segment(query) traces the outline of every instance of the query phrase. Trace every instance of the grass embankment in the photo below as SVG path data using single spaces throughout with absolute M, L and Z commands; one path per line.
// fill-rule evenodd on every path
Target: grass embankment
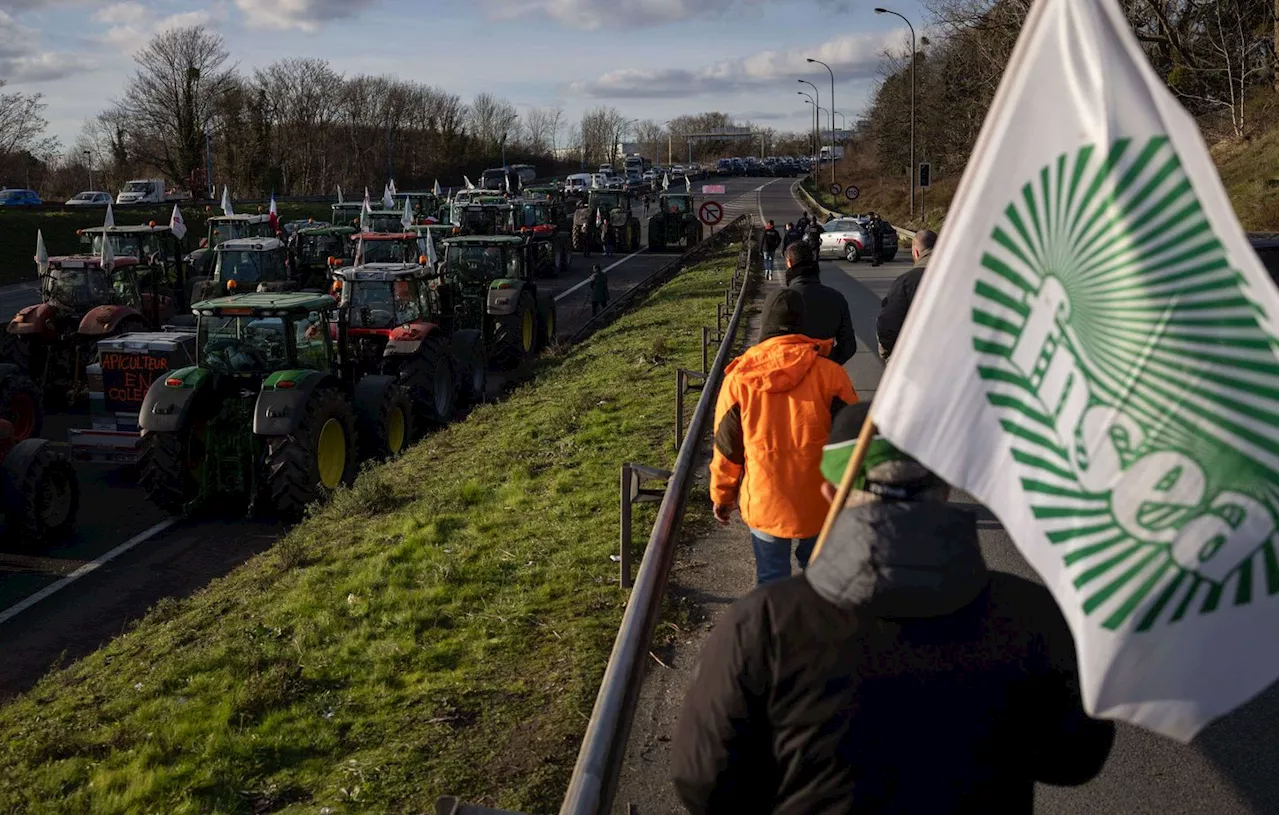
M 659 289 L 640 306 L 561 358 L 542 361 L 537 380 L 423 441 L 397 461 L 371 471 L 270 550 L 188 600 L 164 602 L 129 632 L 71 667 L 58 671 L 0 710 L 0 812 L 129 812 L 426 812 L 444 792 L 524 811 L 554 811 L 559 805 L 626 600 L 616 583 L 618 467 L 629 460 L 664 466 L 673 459 L 671 419 L 675 367 L 698 365 L 701 331 L 721 300 L 739 250 L 733 246 Z
M 36 277 L 34 258 L 38 230 L 42 230 L 48 253 L 53 256 L 84 251 L 76 233 L 77 229 L 102 225 L 106 207 L 87 207 L 78 210 L 50 211 L 0 208 L 0 285 L 29 281 L 34 282 Z M 201 238 L 206 236 L 206 216 L 210 214 L 221 215 L 220 206 L 207 212 L 205 203 L 188 203 L 179 203 L 188 230 L 184 242 L 188 251 L 197 247 Z M 117 225 L 141 224 L 152 221 L 164 226 L 170 222 L 173 204 L 150 207 L 124 207 L 112 210 Z M 277 208 L 282 222 L 312 217 L 327 220 L 331 217 L 330 203 L 280 203 Z M 259 210 L 256 204 L 236 211 L 254 213 Z

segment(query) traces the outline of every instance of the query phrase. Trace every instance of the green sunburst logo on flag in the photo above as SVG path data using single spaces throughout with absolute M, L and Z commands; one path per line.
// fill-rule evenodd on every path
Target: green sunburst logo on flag
M 988 402 L 997 410 L 1031 511 L 1052 545 L 1058 548 L 1086 615 L 1111 631 L 1128 625 L 1142 631 L 1231 604 L 1240 605 L 1277 593 L 1277 340 L 1258 305 L 1249 299 L 1167 137 L 1140 142 L 1125 138 L 1108 147 L 1085 146 L 1045 167 L 1007 207 L 985 246 L 973 300 L 974 345 Z

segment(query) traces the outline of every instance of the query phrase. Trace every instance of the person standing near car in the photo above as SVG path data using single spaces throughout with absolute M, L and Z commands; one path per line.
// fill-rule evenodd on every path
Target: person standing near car
M 881 235 L 882 229 L 881 222 L 877 214 L 874 211 L 869 213 L 869 219 L 866 225 L 866 229 L 871 246 L 871 250 L 872 260 L 871 265 L 874 267 L 881 265 L 882 261 L 882 240 Z
M 824 231 L 823 227 L 815 217 L 807 223 L 805 239 L 812 251 L 815 258 L 819 257 L 821 242 L 821 238 Z
M 805 305 L 805 321 L 802 334 L 817 340 L 833 340 L 834 344 L 828 357 L 842 366 L 856 353 L 857 343 L 847 300 L 836 290 L 821 283 L 819 265 L 807 244 L 796 241 L 784 251 L 785 273 L 785 286 L 802 294 Z
M 605 257 L 611 257 L 614 255 L 615 247 L 615 237 L 608 217 L 602 217 L 601 226 L 601 233 Z
M 763 263 L 766 279 L 771 281 L 773 277 L 775 254 L 781 243 L 782 239 L 776 228 L 773 220 L 769 220 L 762 235 L 761 244 L 763 259 Z
M 877 322 L 877 336 L 880 357 L 887 362 L 901 332 L 937 240 L 937 234 L 931 230 L 924 229 L 915 233 L 912 242 L 913 267 L 895 279 L 882 303 Z

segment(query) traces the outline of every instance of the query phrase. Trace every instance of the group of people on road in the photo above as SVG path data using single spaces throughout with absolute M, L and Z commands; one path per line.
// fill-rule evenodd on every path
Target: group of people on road
M 857 352 L 851 317 L 844 296 L 821 282 L 816 254 L 789 226 L 782 236 L 769 221 L 760 245 L 769 279 L 776 249 L 783 248 L 786 279 L 764 302 L 759 341 L 727 366 L 717 402 L 710 489 L 715 518 L 725 526 L 736 509 L 748 528 L 756 565 L 757 589 L 735 603 L 711 632 L 685 700 L 673 743 L 672 780 L 682 803 L 693 813 L 1031 813 L 1035 783 L 1080 785 L 1098 773 L 1112 748 L 1114 725 L 1085 715 L 1078 685 L 1073 639 L 1048 589 L 1023 578 L 988 570 L 979 546 L 975 515 L 950 503 L 950 488 L 942 479 L 880 437 L 873 437 L 846 503 L 840 508 L 817 555 L 813 551 L 871 406 L 860 400 L 844 364 Z M 901 332 L 938 235 L 924 229 L 913 236 L 913 267 L 894 281 L 881 306 L 876 328 L 880 356 L 887 361 Z M 792 577 L 792 555 L 802 572 Z

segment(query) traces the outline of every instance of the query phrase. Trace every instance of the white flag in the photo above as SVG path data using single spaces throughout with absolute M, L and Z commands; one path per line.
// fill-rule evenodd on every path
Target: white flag
M 366 186 L 364 194 L 362 209 L 363 212 L 372 212 L 370 193 Z
M 389 188 L 390 192 L 393 197 L 397 194 L 397 191 L 394 179 L 390 179 L 389 184 Z
M 100 249 L 99 260 L 101 268 L 109 273 L 114 269 L 114 252 L 110 233 L 104 230 L 102 234 L 102 241 Z
M 438 257 L 432 234 L 430 230 L 426 230 L 426 253 L 429 267 L 434 270 L 438 262 Z
M 234 213 L 228 187 L 224 185 L 224 188 L 221 201 L 221 206 L 225 216 L 232 216 Z
M 39 277 L 43 277 L 48 272 L 49 266 L 49 257 L 42 234 L 42 230 L 37 230 L 37 242 L 35 260 L 37 267 L 37 272 Z
M 670 179 L 669 174 L 664 173 L 663 177 L 662 186 L 663 191 L 667 191 L 669 188 L 669 183 Z
M 345 203 L 343 195 L 341 186 L 337 186 L 337 203 L 341 204 Z
M 474 185 L 465 174 L 463 179 L 464 185 L 467 190 L 473 190 L 475 189 Z
M 183 239 L 187 231 L 184 220 L 177 204 L 175 202 L 169 224 L 170 229 L 172 234 L 179 240 Z
M 401 222 L 403 227 L 407 230 L 413 226 L 414 222 L 414 216 L 412 211 L 410 198 L 406 196 L 403 209 Z
M 357 237 L 357 241 L 355 253 L 353 261 L 353 265 L 357 267 L 364 265 L 364 243 L 363 234 L 361 234 Z
M 686 187 L 686 192 L 691 194 L 692 191 L 691 186 L 691 181 L 687 173 L 685 177 Z
M 393 194 L 389 185 L 384 188 L 384 193 L 382 201 L 382 206 L 384 210 L 390 210 L 394 209 L 394 203 Z
M 112 204 L 108 200 L 104 221 L 104 227 L 109 228 L 114 228 L 115 226 Z
M 441 188 L 438 182 L 437 178 L 433 183 L 433 194 L 437 197 L 441 196 Z
M 1195 124 L 1150 68 L 1116 0 L 1042 0 L 1032 6 L 872 409 L 882 434 L 991 508 L 1055 596 L 1076 638 L 1085 708 L 1098 717 L 1126 720 L 1183 741 L 1265 688 L 1277 678 L 1276 530 L 1277 526 L 1277 291 L 1245 238 Z

